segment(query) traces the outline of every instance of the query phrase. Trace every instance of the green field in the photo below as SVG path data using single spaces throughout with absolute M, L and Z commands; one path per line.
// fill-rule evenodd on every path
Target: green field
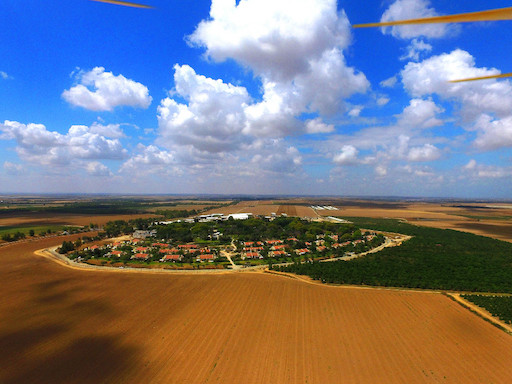
M 52 233 L 59 233 L 70 228 L 65 226 L 59 225 L 48 225 L 44 226 L 6 226 L 0 227 L 0 236 L 7 234 L 14 234 L 18 232 L 25 234 L 27 237 L 32 229 L 36 235 L 37 235 L 43 232 L 48 233 L 49 230 Z

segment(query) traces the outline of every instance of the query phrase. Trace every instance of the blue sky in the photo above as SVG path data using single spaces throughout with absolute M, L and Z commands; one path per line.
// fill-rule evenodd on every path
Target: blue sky
M 455 2 L 416 0 L 377 1 L 285 0 L 144 1 L 156 9 L 137 9 L 83 0 L 28 1 L 2 0 L 0 8 L 0 114 L 0 192 L 146 193 L 309 194 L 491 198 L 511 198 L 512 184 L 512 84 L 508 79 L 452 84 L 449 79 L 512 72 L 512 52 L 507 37 L 512 35 L 512 21 L 497 22 L 360 29 L 352 29 L 351 24 L 475 11 L 511 6 L 507 1 L 475 1 Z

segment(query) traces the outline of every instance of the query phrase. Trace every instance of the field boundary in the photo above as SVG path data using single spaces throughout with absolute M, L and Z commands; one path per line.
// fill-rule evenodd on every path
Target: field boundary
M 489 312 L 483 308 L 472 303 L 462 297 L 460 293 L 450 293 L 446 292 L 445 295 L 462 306 L 476 315 L 489 322 L 497 327 L 501 329 L 510 335 L 512 335 L 512 326 L 504 322 L 500 319 L 494 316 Z

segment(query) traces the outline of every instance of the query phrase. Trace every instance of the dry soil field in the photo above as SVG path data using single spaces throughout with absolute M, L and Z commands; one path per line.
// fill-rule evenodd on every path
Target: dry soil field
M 235 205 L 210 210 L 206 213 L 221 213 L 225 214 L 238 213 L 251 213 L 255 215 L 270 215 L 273 213 L 280 215 L 284 213 L 290 216 L 309 217 L 314 218 L 318 216 L 315 213 L 309 206 L 305 206 L 285 204 L 279 204 L 279 201 L 267 200 L 262 200 L 254 201 L 243 201 Z
M 158 217 L 152 214 L 104 215 L 85 215 L 61 213 L 33 212 L 28 212 L 26 213 L 3 213 L 0 217 L 0 227 L 21 226 L 32 226 L 55 225 L 69 225 L 86 226 L 92 223 L 100 225 L 103 225 L 110 221 L 119 220 L 128 220 L 138 218 L 143 218 Z
M 448 203 L 444 204 L 434 203 L 410 203 L 406 202 L 392 203 L 376 203 L 361 201 L 353 201 L 350 205 L 340 202 L 338 211 L 318 211 L 319 215 L 328 216 L 332 215 L 350 217 L 350 216 L 361 217 L 390 218 L 403 219 L 412 224 L 445 229 L 453 229 L 491 237 L 507 241 L 512 241 L 512 205 L 476 204 L 462 204 Z
M 293 279 L 260 273 L 245 273 L 218 275 L 158 275 L 154 274 L 73 270 L 33 254 L 34 249 L 51 246 L 57 239 L 48 239 L 0 247 L 0 280 L 3 286 L 0 301 L 0 383 L 364 383 L 509 383 L 512 360 L 512 338 L 441 294 L 321 286 L 304 283 Z

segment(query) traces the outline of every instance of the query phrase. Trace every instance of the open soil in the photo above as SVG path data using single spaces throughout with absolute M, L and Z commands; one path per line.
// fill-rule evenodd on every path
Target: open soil
M 347 204 L 344 200 L 337 203 L 338 211 L 318 211 L 319 215 L 326 216 L 357 217 L 388 218 L 402 219 L 412 224 L 444 229 L 452 229 L 487 236 L 506 241 L 512 242 L 512 206 L 487 204 L 483 205 L 471 204 L 464 205 L 432 203 L 410 203 L 406 202 L 396 203 L 353 201 Z
M 152 214 L 104 215 L 84 215 L 61 213 L 33 212 L 22 213 L 16 212 L 3 212 L 0 216 L 0 227 L 9 226 L 32 226 L 55 225 L 67 225 L 86 226 L 92 223 L 100 225 L 103 225 L 110 221 L 119 220 L 129 220 L 139 218 L 143 218 L 160 217 Z
M 0 280 L 3 286 L 0 301 L 0 383 L 254 383 L 428 383 L 433 382 L 460 383 L 509 383 L 512 360 L 512 337 L 440 294 L 312 285 L 293 279 L 259 273 L 240 273 L 217 275 L 172 275 L 74 270 L 33 254 L 34 250 L 51 246 L 63 240 L 53 238 L 0 247 Z

